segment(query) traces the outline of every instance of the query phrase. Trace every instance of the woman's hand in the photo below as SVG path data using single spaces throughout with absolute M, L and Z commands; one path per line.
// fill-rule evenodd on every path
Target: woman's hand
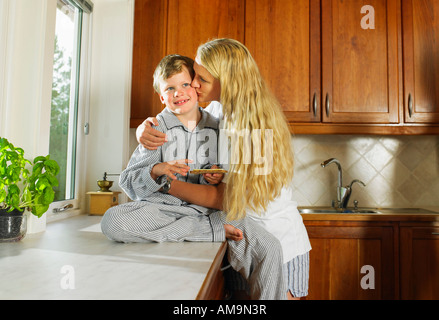
M 204 174 L 203 175 L 204 179 L 210 184 L 215 185 L 219 183 L 223 180 L 224 174 L 222 173 L 206 173 Z M 210 169 L 221 168 L 216 165 L 213 165 Z
M 243 239 L 243 235 L 242 231 L 229 224 L 224 224 L 225 234 L 226 239 L 237 241 L 239 241 Z
M 178 179 L 177 178 L 174 174 L 180 174 L 184 176 L 188 174 L 187 173 L 190 169 L 190 167 L 186 165 L 186 163 L 190 163 L 193 161 L 188 159 L 183 159 L 181 160 L 175 160 L 167 162 L 165 162 L 157 164 L 152 168 L 151 173 L 151 177 L 155 180 L 159 177 L 163 175 L 167 175 L 169 177 L 174 180 Z
M 155 150 L 162 145 L 167 141 L 166 134 L 157 130 L 151 127 L 152 125 L 156 126 L 160 125 L 155 117 L 148 117 L 136 130 L 136 135 L 137 141 L 141 144 L 147 149 L 151 150 Z

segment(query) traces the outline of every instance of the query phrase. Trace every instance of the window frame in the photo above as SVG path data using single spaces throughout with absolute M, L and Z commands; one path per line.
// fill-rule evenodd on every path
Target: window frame
M 76 90 L 75 94 L 77 106 L 74 126 L 76 130 L 76 146 L 75 151 L 76 162 L 74 170 L 75 184 L 74 198 L 69 200 L 62 200 L 53 202 L 50 206 L 46 214 L 47 223 L 59 220 L 82 214 L 86 211 L 85 187 L 86 181 L 85 169 L 86 149 L 86 136 L 88 133 L 88 129 L 90 105 L 90 94 L 91 52 L 92 26 L 93 12 L 92 14 L 93 4 L 88 0 L 63 0 L 80 9 L 79 14 L 79 20 L 81 24 L 81 31 L 78 36 L 79 44 L 79 55 L 79 66 L 72 67 L 72 72 L 79 73 L 78 85 L 74 86 Z M 87 8 L 84 3 L 89 5 Z

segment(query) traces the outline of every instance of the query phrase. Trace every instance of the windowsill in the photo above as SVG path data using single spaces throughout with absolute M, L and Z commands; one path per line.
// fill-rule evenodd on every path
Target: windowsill
M 101 216 L 80 215 L 48 224 L 45 232 L 30 234 L 17 243 L 0 243 L 0 282 L 2 286 L 0 293 L 0 299 L 127 299 L 186 299 L 190 300 L 196 298 L 222 243 L 194 242 L 172 243 L 118 243 L 109 240 L 101 233 L 100 224 Z M 74 289 L 67 287 L 74 284 Z

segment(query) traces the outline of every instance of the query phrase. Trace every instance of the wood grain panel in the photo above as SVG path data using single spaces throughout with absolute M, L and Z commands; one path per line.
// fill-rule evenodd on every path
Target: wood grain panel
M 429 299 L 439 300 L 439 274 L 438 270 L 439 262 L 439 227 L 402 227 L 400 233 L 401 238 L 400 243 L 401 275 L 400 279 L 401 299 L 420 299 L 422 300 Z
M 195 58 L 196 52 L 198 46 L 212 39 L 226 37 L 235 39 L 242 42 L 244 41 L 244 0 L 232 0 L 228 1 L 218 0 L 211 0 L 207 1 L 203 0 L 169 0 L 168 23 L 167 54 L 173 54 L 175 53 Z
M 167 0 L 135 0 L 135 7 L 134 28 L 133 43 L 132 83 L 131 98 L 131 114 L 130 127 L 136 127 L 149 116 L 154 116 L 162 110 L 162 105 L 152 86 L 153 82 L 153 74 L 156 67 L 159 62 L 165 55 L 165 47 L 163 39 L 166 39 L 166 34 Z
M 296 1 L 284 0 L 247 0 L 246 5 L 245 43 L 251 52 L 257 63 L 261 72 L 274 94 L 280 102 L 288 120 L 292 122 L 313 122 L 320 121 L 320 32 L 319 1 L 301 0 Z
M 392 226 L 378 226 L 373 224 L 335 221 L 329 222 L 305 221 L 312 247 L 310 254 L 309 299 L 327 299 L 331 300 L 358 299 L 368 300 L 373 299 L 395 299 L 394 252 L 394 232 Z M 362 266 L 373 266 L 375 289 L 366 289 L 361 286 L 362 277 L 370 275 L 361 272 Z
M 374 8 L 375 29 L 363 29 L 361 22 L 365 14 L 361 14 L 361 9 L 366 3 L 363 0 L 322 0 L 322 67 L 323 79 L 322 102 L 330 108 L 323 111 L 323 121 L 333 123 L 399 123 L 398 104 L 398 88 L 397 9 L 397 4 L 395 0 L 373 0 L 366 2 Z
M 433 0 L 407 0 L 402 2 L 403 18 L 403 46 L 404 68 L 404 118 L 406 123 L 439 123 L 439 47 L 437 44 L 439 40 L 439 3 Z M 410 111 L 409 107 L 410 103 L 412 107 Z

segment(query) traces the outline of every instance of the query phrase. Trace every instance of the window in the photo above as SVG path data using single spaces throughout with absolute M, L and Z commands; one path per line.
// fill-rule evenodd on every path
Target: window
M 71 208 L 78 208 L 79 204 L 78 197 L 78 188 L 79 184 L 77 170 L 79 157 L 82 151 L 81 138 L 85 134 L 81 129 L 84 124 L 84 116 L 87 112 L 86 92 L 86 87 L 82 82 L 86 81 L 86 72 L 88 40 L 88 18 L 93 6 L 88 0 L 58 0 L 57 4 L 55 36 L 51 108 L 50 139 L 49 151 L 51 158 L 57 161 L 60 167 L 60 172 L 58 176 L 59 185 L 56 189 L 54 207 Z

